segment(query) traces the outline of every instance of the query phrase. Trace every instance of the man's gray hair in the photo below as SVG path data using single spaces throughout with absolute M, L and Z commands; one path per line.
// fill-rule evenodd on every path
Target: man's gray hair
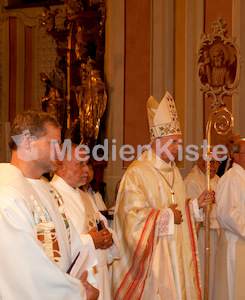
M 238 139 L 232 146 L 231 151 L 231 156 L 232 160 L 234 158 L 233 155 L 235 153 L 240 153 L 241 143 L 244 142 L 245 142 L 245 138 L 240 138 L 242 139 Z

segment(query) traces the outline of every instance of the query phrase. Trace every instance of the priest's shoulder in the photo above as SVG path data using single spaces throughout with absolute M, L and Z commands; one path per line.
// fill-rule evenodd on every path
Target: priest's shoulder
M 16 179 L 20 180 L 25 177 L 24 176 L 20 170 L 14 166 L 9 163 L 0 163 L 0 183 L 3 184 L 13 183 Z
M 15 202 L 19 207 L 20 202 L 21 203 L 27 203 L 22 193 L 12 186 L 5 184 L 1 184 L 0 182 L 0 205 L 1 209 L 2 209 L 11 205 Z
M 126 173 L 127 173 L 135 171 L 146 172 L 152 173 L 152 168 L 146 163 L 140 160 L 136 160 L 132 162 L 127 169 Z
M 232 184 L 234 183 L 235 184 L 241 181 L 242 178 L 244 180 L 245 171 L 243 168 L 236 164 L 234 164 L 233 167 L 228 170 L 220 177 L 219 181 L 219 185 L 226 184 L 229 182 Z

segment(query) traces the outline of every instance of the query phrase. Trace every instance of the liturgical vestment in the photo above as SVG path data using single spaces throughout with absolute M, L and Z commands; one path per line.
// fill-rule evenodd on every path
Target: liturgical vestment
M 167 164 L 156 156 L 152 149 L 144 151 L 138 159 L 129 166 L 121 182 L 116 202 L 114 228 L 120 240 L 122 260 L 113 262 L 113 288 L 115 299 L 142 299 L 146 300 L 165 299 L 171 300 L 175 299 L 201 299 L 201 291 L 200 272 L 197 242 L 193 214 L 193 209 L 198 209 L 197 202 L 188 201 L 186 197 L 184 183 L 180 174 L 174 162 Z M 177 209 L 181 210 L 183 217 L 182 225 L 175 225 L 172 210 L 168 208 L 174 202 L 178 204 Z M 171 186 L 175 196 L 171 197 Z M 190 205 L 194 202 L 197 205 Z
M 97 191 L 96 193 L 92 188 L 92 187 L 89 186 L 88 190 L 85 192 L 88 197 L 89 197 L 92 202 L 94 202 L 99 211 L 106 211 L 107 209 L 107 208 L 101 194 Z
M 0 298 L 3 300 L 15 299 L 36 300 L 49 300 L 86 299 L 86 291 L 79 279 L 73 277 L 66 273 L 79 252 L 82 257 L 89 261 L 93 262 L 88 270 L 90 276 L 93 272 L 93 267 L 97 262 L 94 249 L 86 249 L 82 244 L 80 239 L 71 222 L 67 219 L 62 200 L 54 192 L 52 187 L 46 182 L 41 179 L 29 179 L 25 178 L 20 170 L 14 166 L 9 164 L 0 164 Z M 90 283 L 95 283 L 94 279 Z
M 98 263 L 95 268 L 95 278 L 98 284 L 98 287 L 100 291 L 99 300 L 111 300 L 111 291 L 108 268 L 107 265 L 112 263 L 114 259 L 120 258 L 119 242 L 117 237 L 115 233 L 112 229 L 108 228 L 107 220 L 98 210 L 95 203 L 79 188 L 75 189 L 69 185 L 59 176 L 55 175 L 52 180 L 51 183 L 57 190 L 61 195 L 63 199 L 68 215 L 77 231 L 84 245 L 94 245 L 92 237 L 88 233 L 92 228 L 96 226 L 96 220 L 103 220 L 105 225 L 109 231 L 113 234 L 113 240 L 114 242 L 112 246 L 106 250 L 98 249 L 95 251 Z
M 214 300 L 214 276 L 216 255 L 218 240 L 219 232 L 220 228 L 218 220 L 217 220 L 215 203 L 211 205 L 210 220 L 210 247 L 209 270 L 209 300 Z M 200 169 L 196 164 L 184 180 L 187 196 L 191 198 L 197 198 L 205 191 L 206 187 L 206 177 L 204 173 Z M 206 226 L 202 225 L 198 233 L 198 243 L 200 262 L 202 282 L 202 287 L 204 287 L 205 253 L 205 227 Z M 216 174 L 210 181 L 211 190 L 216 191 L 219 179 L 221 179 Z
M 217 215 L 221 228 L 221 234 L 217 250 L 215 277 L 215 300 L 237 300 L 244 299 L 245 291 L 244 277 L 245 263 L 245 180 L 245 171 L 238 163 L 233 163 L 232 168 L 227 171 L 221 178 L 218 185 L 216 201 Z

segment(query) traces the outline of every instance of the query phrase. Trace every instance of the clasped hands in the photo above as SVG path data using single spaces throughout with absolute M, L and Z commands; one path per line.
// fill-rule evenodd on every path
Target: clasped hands
M 92 238 L 94 243 L 95 249 L 108 249 L 113 243 L 112 235 L 106 228 L 104 224 L 103 219 L 101 222 L 102 226 L 102 230 L 98 231 L 97 232 L 97 227 L 95 227 L 87 233 L 90 234 Z
M 112 234 L 107 230 L 104 224 L 103 220 L 101 221 L 102 229 L 103 230 L 97 231 L 97 227 L 95 227 L 90 231 L 87 233 L 91 235 L 95 246 L 95 249 L 105 249 L 109 248 L 112 244 L 113 242 L 112 238 Z M 99 290 L 95 288 L 87 281 L 87 277 L 88 273 L 86 270 L 82 275 L 80 279 L 81 283 L 82 283 L 86 290 L 86 299 L 89 300 L 94 300 L 98 299 L 99 294 Z
M 173 211 L 174 217 L 174 224 L 179 224 L 177 225 L 181 224 L 182 221 L 183 223 L 182 215 L 181 211 L 175 208 L 179 205 L 178 204 L 174 204 L 168 207 Z
M 199 208 L 203 208 L 206 206 L 215 202 L 215 192 L 211 190 L 206 190 L 200 195 L 197 201 L 198 201 Z M 173 211 L 174 217 L 174 224 L 178 224 L 179 226 L 183 220 L 181 211 L 177 209 L 178 204 L 174 204 L 168 207 Z

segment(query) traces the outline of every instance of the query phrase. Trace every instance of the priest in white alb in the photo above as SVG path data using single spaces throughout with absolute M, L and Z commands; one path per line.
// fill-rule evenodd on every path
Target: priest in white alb
M 67 153 L 65 154 L 64 159 L 60 162 L 57 170 L 51 182 L 52 186 L 54 186 L 62 196 L 68 215 L 77 230 L 84 245 L 90 245 L 95 247 L 97 251 L 95 251 L 98 263 L 95 267 L 95 278 L 98 284 L 98 288 L 100 292 L 99 299 L 102 300 L 111 300 L 111 289 L 108 269 L 108 265 L 112 263 L 116 259 L 120 259 L 119 241 L 114 231 L 108 227 L 107 220 L 99 211 L 94 201 L 89 198 L 86 193 L 82 191 L 79 187 L 85 184 L 88 177 L 89 167 L 88 165 L 87 152 L 79 150 L 78 145 L 73 144 L 71 150 L 71 160 L 68 159 Z M 101 221 L 102 230 L 97 230 L 97 225 L 96 223 Z M 76 156 L 79 151 L 80 157 Z
M 216 202 L 217 215 L 221 228 L 221 233 L 218 245 L 216 258 L 215 281 L 215 300 L 237 300 L 244 299 L 245 291 L 244 277 L 245 263 L 245 259 L 244 255 L 245 251 L 245 138 L 236 140 L 231 149 L 231 156 L 234 162 L 232 166 L 221 178 L 218 184 Z
M 200 155 L 196 165 L 192 169 L 185 179 L 184 181 L 187 195 L 190 198 L 198 198 L 203 192 L 206 188 L 206 161 L 203 156 L 203 151 L 200 151 Z M 209 300 L 214 300 L 214 275 L 216 254 L 219 234 L 220 227 L 216 215 L 216 210 L 215 203 L 209 206 L 211 207 L 210 216 L 210 247 L 209 270 Z M 204 289 L 205 251 L 205 227 L 202 221 L 197 226 L 199 227 L 198 234 L 198 245 L 200 261 L 201 272 L 202 282 L 202 286 Z M 216 174 L 219 168 L 220 164 L 219 160 L 212 159 L 210 162 L 210 186 L 212 190 L 216 192 L 218 182 L 220 178 Z M 211 148 L 209 153 L 213 154 L 212 153 L 213 148 Z
M 90 283 L 96 284 L 93 274 L 93 266 L 97 263 L 94 247 L 84 247 L 73 225 L 68 218 L 62 199 L 50 185 L 40 177 L 45 173 L 57 170 L 57 160 L 52 160 L 50 154 L 51 145 L 60 143 L 61 137 L 60 126 L 55 118 L 44 112 L 28 111 L 20 114 L 15 118 L 10 130 L 11 137 L 9 143 L 12 155 L 10 164 L 6 163 L 0 164 L 0 299 L 5 300 L 19 299 L 32 300 L 65 300 L 69 299 L 86 300 L 95 300 L 98 296 L 98 291 L 86 281 L 86 271 L 80 279 L 80 271 L 88 270 Z
M 184 183 L 174 160 L 178 154 L 179 142 L 182 136 L 174 100 L 167 91 L 160 104 L 151 96 L 147 103 L 147 110 L 151 136 L 151 145 L 142 154 L 139 158 L 130 165 L 122 179 L 116 200 L 114 228 L 120 240 L 122 260 L 113 262 L 113 290 L 115 299 L 142 299 L 146 300 L 161 299 L 175 300 L 180 299 L 201 299 L 201 284 L 197 240 L 194 223 L 193 211 L 197 211 L 195 216 L 200 217 L 198 208 L 214 202 L 214 193 L 206 190 L 198 199 L 187 201 Z

